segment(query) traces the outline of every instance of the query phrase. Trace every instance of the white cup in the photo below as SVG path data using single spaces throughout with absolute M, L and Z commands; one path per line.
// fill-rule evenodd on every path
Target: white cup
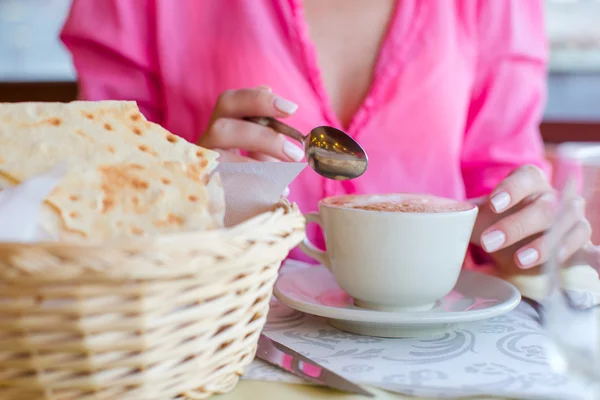
M 306 213 L 307 224 L 313 222 L 320 225 L 324 233 L 327 251 L 320 251 L 307 239 L 299 246 L 303 252 L 321 263 L 331 271 L 341 288 L 353 297 L 355 305 L 362 308 L 385 311 L 421 311 L 430 309 L 455 286 L 462 267 L 478 210 L 476 206 L 460 211 L 436 212 L 402 212 L 370 211 L 351 207 L 348 203 L 403 200 L 420 201 L 429 204 L 433 201 L 445 204 L 461 204 L 456 201 L 423 195 L 394 194 L 390 195 L 348 196 L 330 197 L 319 202 L 319 213 Z

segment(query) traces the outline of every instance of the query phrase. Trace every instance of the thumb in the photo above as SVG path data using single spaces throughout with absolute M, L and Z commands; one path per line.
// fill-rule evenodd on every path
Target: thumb
M 593 269 L 600 273 L 600 246 L 594 246 L 591 242 L 582 249 L 585 260 Z

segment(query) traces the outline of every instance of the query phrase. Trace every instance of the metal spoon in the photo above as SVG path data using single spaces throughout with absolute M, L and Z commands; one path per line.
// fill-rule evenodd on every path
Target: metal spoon
M 327 178 L 337 180 L 347 180 L 359 177 L 367 170 L 368 160 L 366 153 L 358 143 L 344 132 L 332 127 L 322 126 L 312 129 L 307 137 L 297 130 L 273 118 L 267 117 L 249 117 L 245 120 L 265 126 L 300 142 L 303 146 L 308 164 L 319 174 Z

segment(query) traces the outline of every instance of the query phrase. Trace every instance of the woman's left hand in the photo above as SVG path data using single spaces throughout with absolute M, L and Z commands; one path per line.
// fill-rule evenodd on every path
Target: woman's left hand
M 555 218 L 555 206 L 556 194 L 544 172 L 536 166 L 527 165 L 516 170 L 499 184 L 494 190 L 485 204 L 481 206 L 472 241 L 482 246 L 502 269 L 512 269 L 515 265 L 523 270 L 538 266 L 548 260 L 549 252 L 544 245 L 544 233 L 555 223 L 554 229 L 562 237 L 558 251 L 560 261 L 564 262 L 589 243 L 591 235 L 591 227 L 585 216 L 585 203 L 583 198 L 577 195 L 567 198 L 566 212 L 559 222 Z

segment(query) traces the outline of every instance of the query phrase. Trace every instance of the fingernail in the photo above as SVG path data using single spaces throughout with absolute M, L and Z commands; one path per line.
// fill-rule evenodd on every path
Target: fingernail
M 550 202 L 554 202 L 556 199 L 556 195 L 553 193 L 544 193 L 543 195 L 539 197 L 539 199 L 545 201 Z
M 497 231 L 492 231 L 484 235 L 481 240 L 484 248 L 487 252 L 492 252 L 500 248 L 504 243 L 506 239 L 506 235 L 501 231 L 495 230 Z
M 529 248 L 524 250 L 517 253 L 517 257 L 521 266 L 526 267 L 533 265 L 539 258 L 539 253 L 536 249 L 532 248 Z
M 492 197 L 491 200 L 493 206 L 496 212 L 498 212 L 498 213 L 503 211 L 507 208 L 510 203 L 511 199 L 508 193 L 504 192 L 500 192 Z
M 558 252 L 558 259 L 560 263 L 564 262 L 568 259 L 569 253 L 567 249 L 563 247 L 561 247 Z
M 263 85 L 261 85 L 257 87 L 257 89 L 262 90 L 269 92 L 272 92 L 272 90 L 269 86 Z
M 577 212 L 581 214 L 581 215 L 585 215 L 586 209 L 586 203 L 584 199 L 580 198 L 579 198 L 574 201 L 576 202 L 575 206 L 577 210 Z
M 288 197 L 290 193 L 290 191 L 289 187 L 287 187 L 283 190 L 282 195 L 282 197 Z
M 304 157 L 304 152 L 302 149 L 286 140 L 285 139 L 283 146 L 283 151 L 286 156 L 292 160 L 298 162 L 302 161 Z
M 291 101 L 283 98 L 281 97 L 276 97 L 274 103 L 275 108 L 279 109 L 278 110 L 287 114 L 292 114 L 298 109 L 298 105 Z
M 228 122 L 226 119 L 219 118 L 213 123 L 212 128 L 213 129 L 217 131 L 223 130 L 227 126 Z

